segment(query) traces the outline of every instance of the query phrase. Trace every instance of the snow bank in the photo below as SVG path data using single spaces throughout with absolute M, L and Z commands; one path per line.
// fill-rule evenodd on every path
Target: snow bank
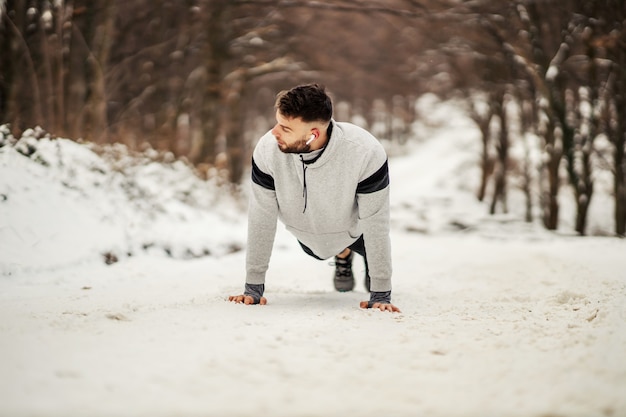
M 0 152 L 0 240 L 2 247 L 0 254 L 0 274 L 10 274 L 22 268 L 45 269 L 63 267 L 91 260 L 97 255 L 112 262 L 147 250 L 178 258 L 187 258 L 211 255 L 222 255 L 242 248 L 245 234 L 242 221 L 245 215 L 242 204 L 214 183 L 197 178 L 191 167 L 180 161 L 162 162 L 154 151 L 134 155 L 119 145 L 99 149 L 64 139 L 50 139 L 37 130 L 28 130 L 18 142 L 5 134 Z M 214 227 L 220 223 L 227 227 Z

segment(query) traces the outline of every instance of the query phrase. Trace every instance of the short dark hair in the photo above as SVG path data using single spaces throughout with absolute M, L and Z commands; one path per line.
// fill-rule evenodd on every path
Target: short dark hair
M 330 98 L 326 93 L 324 85 L 312 84 L 297 86 L 289 90 L 281 91 L 277 96 L 275 104 L 275 108 L 281 115 L 291 118 L 301 118 L 303 122 L 307 123 L 316 121 L 329 122 L 332 117 L 332 102 Z

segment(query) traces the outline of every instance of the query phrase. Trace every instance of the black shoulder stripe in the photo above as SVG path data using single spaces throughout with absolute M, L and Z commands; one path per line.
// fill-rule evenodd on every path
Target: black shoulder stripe
M 381 190 L 385 188 L 389 185 L 389 179 L 388 162 L 386 161 L 374 174 L 362 181 L 358 183 L 356 192 L 362 194 L 372 193 Z
M 275 190 L 275 185 L 274 180 L 272 176 L 261 171 L 252 158 L 252 171 L 251 175 L 252 177 L 252 181 L 257 184 L 264 188 L 271 190 Z

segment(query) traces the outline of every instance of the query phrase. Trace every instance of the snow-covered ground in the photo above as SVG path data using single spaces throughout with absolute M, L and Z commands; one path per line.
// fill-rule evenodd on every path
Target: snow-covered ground
M 400 315 L 359 309 L 359 302 L 368 298 L 361 285 L 352 293 L 340 294 L 332 291 L 332 266 L 306 256 L 280 226 L 266 286 L 267 306 L 243 306 L 227 302 L 225 297 L 243 290 L 245 250 L 245 188 L 238 200 L 216 182 L 199 181 L 183 163 L 162 163 L 160 155 L 131 156 L 120 147 L 94 153 L 90 147 L 65 140 L 27 139 L 0 148 L 0 416 L 354 416 L 626 416 L 626 241 L 610 237 L 575 237 L 565 229 L 555 234 L 521 221 L 521 208 L 512 207 L 512 214 L 486 217 L 486 205 L 476 202 L 478 140 L 476 129 L 449 106 L 430 113 L 446 122 L 441 126 L 420 126 L 420 140 L 391 158 L 394 303 L 402 309 Z M 610 233 L 610 223 L 595 215 L 591 227 Z M 364 271 L 360 259 L 355 270 Z

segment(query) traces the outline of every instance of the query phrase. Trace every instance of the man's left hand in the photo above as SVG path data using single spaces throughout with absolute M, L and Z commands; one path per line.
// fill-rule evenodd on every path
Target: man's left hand
M 400 313 L 401 312 L 399 308 L 392 304 L 382 303 L 378 302 L 371 304 L 367 301 L 363 301 L 360 303 L 360 307 L 365 309 L 372 308 L 376 309 L 376 308 L 382 311 L 396 312 Z

